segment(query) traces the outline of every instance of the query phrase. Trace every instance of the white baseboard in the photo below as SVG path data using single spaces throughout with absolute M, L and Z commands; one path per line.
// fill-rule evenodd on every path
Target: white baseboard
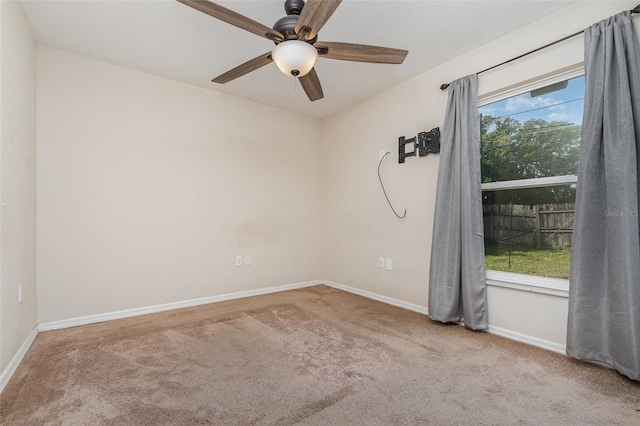
M 425 307 L 389 297 L 345 285 L 326 280 L 322 280 L 321 282 L 328 286 L 332 287 L 378 301 L 409 310 L 427 315 L 428 314 L 427 307 Z
M 326 285 L 352 293 L 378 301 L 409 310 L 428 315 L 428 308 L 418 305 L 363 290 L 326 280 L 321 281 Z M 525 343 L 548 350 L 566 355 L 566 347 L 563 345 L 510 330 L 490 325 L 489 326 L 488 332 L 503 337 Z
M 31 332 L 27 337 L 15 355 L 4 370 L 0 375 L 0 393 L 2 392 L 12 376 L 23 359 L 36 337 L 38 333 L 38 326 L 36 325 Z
M 42 323 L 38 327 L 38 331 L 44 331 L 60 329 L 131 317 L 136 316 L 201 305 L 267 294 L 308 287 L 322 284 L 321 280 L 311 281 L 245 291 L 182 301 L 117 311 Z
M 521 333 L 495 326 L 489 325 L 488 332 L 500 336 L 521 342 L 566 355 L 566 347 L 563 345 L 542 339 L 527 335 Z
M 148 314 L 218 302 L 273 293 L 324 284 L 328 286 L 384 303 L 427 315 L 428 311 L 427 307 L 422 306 L 341 284 L 326 280 L 316 280 L 311 281 L 220 295 L 125 310 L 43 323 L 37 325 L 23 343 L 18 351 L 5 369 L 0 375 L 0 393 L 4 389 L 33 342 L 39 331 L 53 330 Z M 565 346 L 510 330 L 489 325 L 489 332 L 507 338 L 563 354 L 567 354 Z

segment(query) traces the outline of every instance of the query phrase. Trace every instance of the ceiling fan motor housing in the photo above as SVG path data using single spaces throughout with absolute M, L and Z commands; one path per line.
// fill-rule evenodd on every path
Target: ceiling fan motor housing
M 295 28 L 299 17 L 298 15 L 287 15 L 277 20 L 273 27 L 274 30 L 279 31 L 283 35 L 285 40 L 294 40 L 298 38 L 295 32 Z
M 284 36 L 284 40 L 273 41 L 277 44 L 283 41 L 290 40 L 297 40 L 298 36 L 295 31 L 295 30 L 299 16 L 305 4 L 304 0 L 285 0 L 285 11 L 287 15 L 277 20 L 272 28 L 280 33 Z M 315 43 L 317 40 L 317 36 L 312 39 L 306 41 L 311 44 Z

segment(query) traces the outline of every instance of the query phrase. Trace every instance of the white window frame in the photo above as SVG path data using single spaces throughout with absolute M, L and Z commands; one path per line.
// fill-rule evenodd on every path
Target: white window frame
M 493 286 L 502 287 L 563 297 L 568 297 L 569 289 L 569 280 L 493 270 L 485 270 L 486 283 Z M 533 82 L 528 83 L 478 97 L 478 107 L 502 100 L 559 82 L 584 75 L 584 64 L 580 65 L 567 70 L 540 78 Z M 482 191 L 494 191 L 553 186 L 577 183 L 577 175 L 560 176 L 491 182 L 481 184 Z

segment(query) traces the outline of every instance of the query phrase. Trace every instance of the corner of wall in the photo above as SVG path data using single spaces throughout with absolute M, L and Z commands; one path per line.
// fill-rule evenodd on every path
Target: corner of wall
M 7 369 L 33 333 L 36 322 L 36 147 L 36 42 L 20 2 L 0 2 L 0 195 L 2 204 L 0 222 L 0 373 Z M 22 300 L 18 301 L 20 289 L 22 292 Z

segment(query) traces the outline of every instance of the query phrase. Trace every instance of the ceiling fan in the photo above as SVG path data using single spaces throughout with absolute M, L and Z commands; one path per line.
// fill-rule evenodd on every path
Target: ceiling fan
M 285 0 L 286 16 L 280 19 L 270 28 L 238 13 L 207 0 L 176 0 L 181 3 L 223 21 L 273 41 L 276 45 L 273 51 L 265 53 L 230 70 L 212 80 L 217 83 L 224 84 L 266 65 L 273 61 L 283 73 L 297 77 L 310 100 L 315 101 L 324 97 L 321 85 L 314 66 L 318 56 L 333 59 L 372 63 L 401 64 L 409 51 L 398 49 L 350 43 L 318 41 L 318 33 L 340 4 L 341 0 L 298 0 Z

